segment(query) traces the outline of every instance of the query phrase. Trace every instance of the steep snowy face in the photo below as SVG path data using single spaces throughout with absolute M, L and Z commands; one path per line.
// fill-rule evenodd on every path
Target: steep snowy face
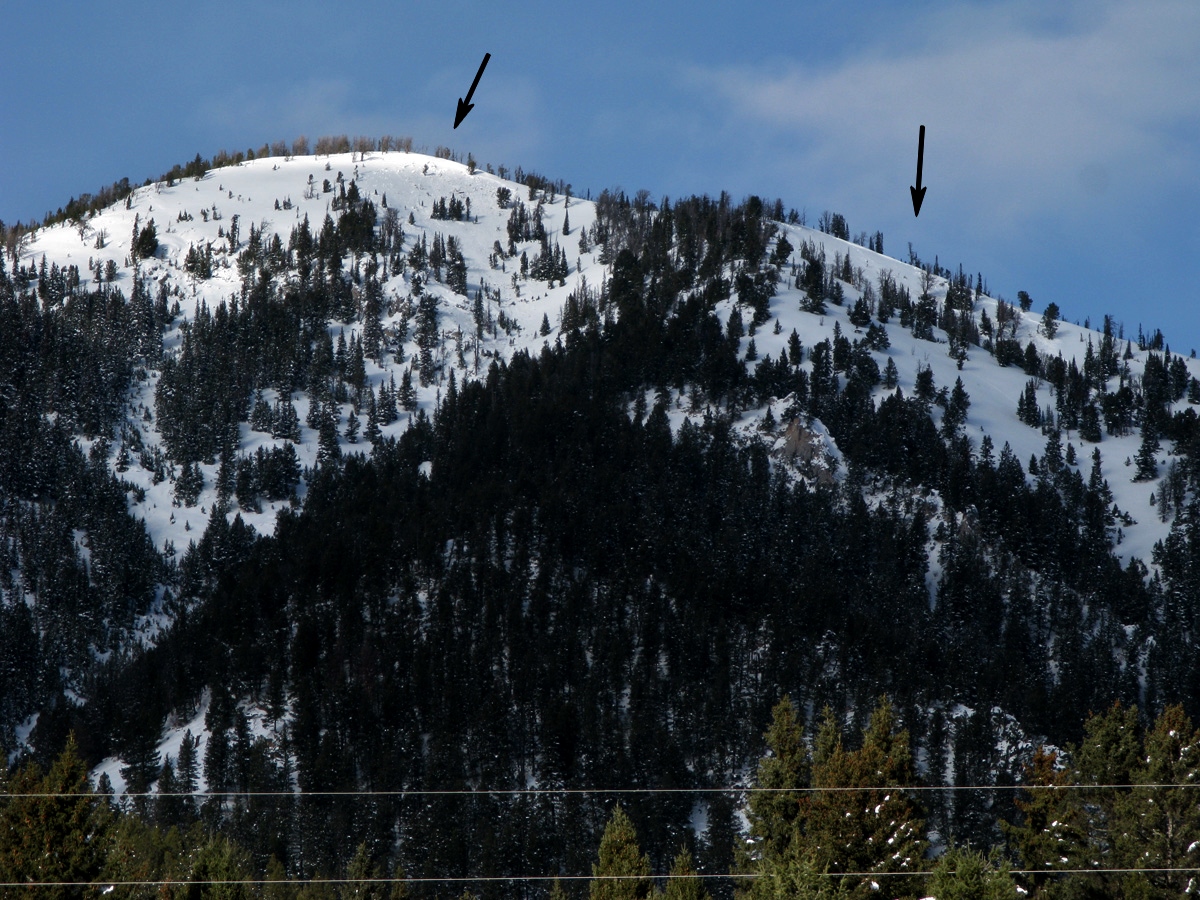
M 162 323 L 161 348 L 146 346 L 108 442 L 80 437 L 81 445 L 126 482 L 129 511 L 145 522 L 156 549 L 175 562 L 202 536 L 240 518 L 261 534 L 271 533 L 281 512 L 304 504 L 313 468 L 338 455 L 365 454 L 435 411 L 467 381 L 486 378 L 493 362 L 575 341 L 584 318 L 610 338 L 644 310 L 628 300 L 658 296 L 620 222 L 661 223 L 670 212 L 647 203 L 572 198 L 563 185 L 521 184 L 442 158 L 390 152 L 261 159 L 146 188 L 83 222 L 43 229 L 20 252 L 21 276 L 50 286 L 65 271 L 109 288 Z M 855 450 L 835 421 L 797 399 L 800 373 L 827 398 L 859 389 L 868 410 L 918 397 L 920 423 L 940 451 L 951 444 L 973 457 L 1007 460 L 1010 485 L 1037 484 L 1044 465 L 1109 487 L 1117 555 L 1147 561 L 1179 510 L 1171 445 L 1147 450 L 1121 397 L 1134 398 L 1169 369 L 1168 413 L 1186 406 L 1197 364 L 1153 345 L 1135 348 L 1115 326 L 1098 331 L 988 296 L 982 281 L 884 256 L 880 234 L 863 245 L 789 219 L 766 222 L 760 263 L 723 246 L 707 256 L 687 247 L 681 232 L 665 251 L 692 277 L 664 315 L 702 297 L 704 321 L 747 388 L 732 398 L 707 395 L 675 380 L 627 398 L 631 419 L 651 408 L 676 432 L 715 413 L 730 417 L 740 448 L 761 440 L 769 467 L 843 501 L 898 508 L 932 532 L 917 551 L 935 612 L 947 546 L 979 533 L 980 511 L 942 496 L 936 479 L 901 486 L 885 477 L 849 478 Z M 159 602 L 137 622 L 134 639 L 153 645 L 184 602 L 160 585 Z M 202 714 L 193 710 L 170 725 L 159 751 L 176 756 L 188 731 L 207 747 Z M 288 696 L 269 714 L 238 697 L 257 734 L 288 720 Z M 272 357 L 244 378 L 240 349 L 269 346 Z M 89 533 L 78 527 L 70 535 L 81 560 L 92 564 Z M 1071 390 L 1087 372 L 1083 416 L 1071 412 Z M 119 787 L 122 762 L 112 757 L 101 768 Z M 435 464 L 426 460 L 416 471 L 436 483 Z M 36 714 L 15 734 L 23 741 L 37 724 Z M 1051 635 L 1047 671 L 1058 674 Z M 288 341 L 262 340 L 275 327 Z M 42 303 L 63 302 L 47 289 Z
M 533 189 L 451 160 L 408 152 L 262 158 L 175 182 L 139 188 L 125 201 L 86 220 L 41 230 L 23 247 L 18 264 L 34 269 L 46 262 L 131 294 L 138 278 L 176 313 L 163 339 L 166 356 L 179 353 L 189 323 L 224 304 L 245 303 L 256 267 L 275 267 L 274 278 L 296 281 L 296 235 L 303 230 L 318 244 L 343 217 L 369 207 L 383 253 L 344 252 L 351 298 L 325 324 L 336 353 L 345 353 L 364 338 L 365 281 L 377 286 L 382 348 L 365 356 L 360 377 L 376 398 L 412 388 L 395 417 L 371 429 L 373 438 L 398 434 L 417 410 L 433 411 L 452 374 L 459 383 L 485 372 L 490 362 L 558 340 L 569 297 L 598 293 L 610 271 L 594 203 L 551 189 Z M 839 336 L 868 342 L 880 371 L 895 370 L 874 392 L 877 400 L 896 389 L 910 396 L 922 384 L 949 390 L 959 379 L 971 403 L 962 426 L 976 452 L 986 434 L 996 452 L 1007 443 L 1020 461 L 1045 453 L 1049 428 L 1030 427 L 1017 416 L 1022 397 L 1038 410 L 1025 421 L 1055 421 L 1056 386 L 1023 372 L 1020 357 L 1003 366 L 996 355 L 946 332 L 948 304 L 981 344 L 995 346 L 1001 339 L 1081 369 L 1101 351 L 1105 334 L 1064 320 L 1046 328 L 1042 314 L 1017 308 L 967 285 L 965 300 L 956 281 L 884 255 L 872 237 L 869 248 L 799 224 L 777 223 L 774 240 L 780 280 L 767 304 L 767 325 L 741 338 L 741 351 L 750 372 L 762 359 L 786 357 L 794 335 L 804 349 Z M 181 548 L 203 531 L 217 495 L 218 462 L 201 460 L 194 474 L 171 466 L 164 480 L 142 466 L 125 467 L 121 474 L 142 492 L 134 509 L 147 523 L 159 548 Z M 1158 478 L 1133 480 L 1140 439 L 1133 430 L 1105 437 L 1100 469 L 1125 517 L 1118 551 L 1123 559 L 1145 559 L 1170 526 L 1150 500 L 1162 491 Z M 273 412 L 288 399 L 295 411 L 294 454 L 300 468 L 317 462 L 320 445 L 310 394 L 298 390 L 290 398 L 269 387 L 255 397 Z M 151 363 L 128 397 L 129 423 L 148 452 L 165 447 L 152 413 L 161 372 Z M 333 410 L 341 452 L 370 452 L 365 404 L 343 397 Z M 261 421 L 240 425 L 238 452 L 252 454 L 287 443 Z M 930 321 L 922 329 L 878 313 L 903 292 L 916 304 L 924 296 Z M 817 258 L 841 297 L 814 307 L 804 281 Z M 1124 355 L 1126 379 L 1136 391 L 1150 351 L 1135 349 L 1120 335 L 1108 336 Z M 241 509 L 243 518 L 260 532 L 271 531 L 282 497 Z M 1077 466 L 1090 473 L 1092 447 L 1068 427 L 1061 435 Z M 740 412 L 740 424 L 752 432 L 768 412 L 777 420 L 786 407 L 771 404 Z M 176 506 L 176 484 L 184 474 L 202 485 L 189 504 Z M 716 306 L 726 327 L 739 303 L 736 294 Z M 1196 360 L 1174 357 L 1189 378 L 1197 374 Z M 671 416 L 676 427 L 689 413 L 681 402 Z M 149 229 L 158 246 L 137 248 Z M 935 402 L 930 413 L 940 426 L 944 410 Z M 1169 448 L 1157 460 L 1169 463 Z
M 597 247 L 579 241 L 595 224 L 595 204 L 551 190 L 538 191 L 447 159 L 400 152 L 260 159 L 181 180 L 137 189 L 126 201 L 80 222 L 39 230 L 21 251 L 20 266 L 77 267 L 81 278 L 132 295 L 138 285 L 173 314 L 162 343 L 166 358 L 178 355 L 195 320 L 232 304 L 245 304 L 257 269 L 271 270 L 276 286 L 308 277 L 335 278 L 335 273 L 301 273 L 296 244 L 300 232 L 316 246 L 339 224 L 341 241 L 353 240 L 347 224 L 357 213 L 384 252 L 369 253 L 347 246 L 342 264 L 348 299 L 324 324 L 337 354 L 363 340 L 367 285 L 374 289 L 378 329 L 365 335 L 379 346 L 362 360 L 363 388 L 394 403 L 405 398 L 396 414 L 380 417 L 378 437 L 396 436 L 419 409 L 431 414 L 453 371 L 459 383 L 485 372 L 490 362 L 556 339 L 563 309 L 571 292 L 601 285 L 605 271 Z M 180 551 L 203 532 L 217 495 L 218 461 L 200 459 L 194 473 L 179 464 L 156 467 L 125 466 L 119 442 L 110 461 L 139 492 L 133 510 L 146 521 L 158 547 Z M 162 368 L 150 359 L 126 399 L 129 425 L 145 453 L 171 455 L 154 414 Z M 312 466 L 318 460 L 319 440 L 310 393 L 298 390 L 289 398 L 270 386 L 254 397 L 272 412 L 289 399 L 296 415 L 292 445 L 298 467 Z M 366 403 L 357 397 L 335 405 L 336 439 L 343 452 L 369 452 Z M 244 455 L 284 447 L 279 430 L 252 418 L 240 427 L 237 451 Z M 270 532 L 285 500 L 278 496 L 240 509 L 243 519 L 261 533 Z M 203 485 L 180 506 L 175 488 L 181 476 Z M 347 437 L 346 427 L 355 415 L 364 427 Z M 295 487 L 298 499 L 304 496 L 303 479 Z M 398 395 L 411 384 L 411 399 Z

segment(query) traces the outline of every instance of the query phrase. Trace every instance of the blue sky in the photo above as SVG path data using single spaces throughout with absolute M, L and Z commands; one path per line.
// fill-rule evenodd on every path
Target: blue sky
M 654 197 L 729 191 L 736 199 L 754 192 L 806 211 L 811 223 L 826 209 L 845 214 L 852 232 L 882 230 L 886 252 L 905 258 L 909 241 L 922 257 L 982 272 L 994 294 L 1029 291 L 1038 310 L 1053 299 L 1072 320 L 1112 313 L 1134 334 L 1139 324 L 1162 328 L 1176 351 L 1200 350 L 1200 8 L 1196 0 L 1060 2 L 743 3 L 385 2 L 247 2 L 82 4 L 49 0 L 4 10 L 5 49 L 0 56 L 0 220 L 28 220 L 125 175 L 139 182 L 193 156 L 324 134 L 412 135 L 417 146 L 448 146 L 494 164 L 521 165 L 595 193 L 604 187 L 647 188 Z M 909 196 L 919 124 L 927 125 L 924 207 L 914 220 Z M 455 101 L 466 91 L 485 51 L 493 54 L 468 119 L 454 132 Z

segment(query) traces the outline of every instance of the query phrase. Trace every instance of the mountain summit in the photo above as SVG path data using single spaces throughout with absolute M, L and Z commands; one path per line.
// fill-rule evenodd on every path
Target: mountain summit
M 983 276 L 885 255 L 883 234 L 852 236 L 844 217 L 827 212 L 813 228 L 780 201 L 574 195 L 570 186 L 532 174 L 346 142 L 345 152 L 268 156 L 182 172 L 23 238 L 0 275 L 0 387 L 6 395 L 1 452 L 0 738 L 19 752 L 50 758 L 74 732 L 81 752 L 118 793 L 166 792 L 190 753 L 187 790 L 393 791 L 398 799 L 358 805 L 347 797 L 268 802 L 261 817 L 236 804 L 204 808 L 263 861 L 274 855 L 293 870 L 342 871 L 360 843 L 374 841 L 406 866 L 473 873 L 502 859 L 582 871 L 603 811 L 586 800 L 479 799 L 407 807 L 401 793 L 418 789 L 673 786 L 697 792 L 639 812 L 655 861 L 689 828 L 709 869 L 729 872 L 735 807 L 706 789 L 736 785 L 756 759 L 767 713 L 786 692 L 811 721 L 823 706 L 861 726 L 887 693 L 914 737 L 916 775 L 988 785 L 1018 777 L 1039 740 L 1073 742 L 1087 714 L 1120 701 L 1160 709 L 1197 676 L 1195 597 L 1198 362 L 1171 352 L 1161 333 L 1130 335 L 1105 316 L 1097 329 L 1063 320 L 1057 304 L 991 296 Z M 993 794 L 932 801 L 929 812 L 944 833 L 989 835 Z M 526 829 L 494 824 L 511 813 L 546 839 L 538 850 Z

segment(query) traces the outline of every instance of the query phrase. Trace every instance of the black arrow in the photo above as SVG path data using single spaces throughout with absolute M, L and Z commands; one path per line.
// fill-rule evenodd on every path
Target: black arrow
M 919 216 L 920 209 L 926 192 L 926 188 L 921 186 L 922 178 L 923 155 L 925 132 L 925 126 L 921 124 L 919 132 L 919 141 L 916 180 L 916 186 L 910 186 L 910 191 L 912 199 L 914 211 L 914 216 Z
M 458 99 L 454 127 L 456 129 L 466 116 L 473 108 L 474 105 L 470 101 L 490 58 L 490 53 L 485 53 L 483 59 L 465 99 L 461 98 Z

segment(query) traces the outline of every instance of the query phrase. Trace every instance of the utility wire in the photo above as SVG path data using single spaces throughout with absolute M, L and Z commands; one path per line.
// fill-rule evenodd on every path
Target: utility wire
M 188 792 L 123 792 L 116 796 L 132 798 L 186 798 L 353 797 L 368 796 L 391 797 L 456 796 L 533 796 L 556 795 L 762 793 L 816 794 L 821 793 L 855 793 L 879 791 L 918 792 L 965 791 L 989 791 L 1183 789 L 1200 788 L 1200 782 L 1187 783 L 1111 784 L 1074 784 L 1052 785 L 1021 784 L 1007 785 L 907 785 L 804 787 L 780 788 L 746 787 L 667 788 L 578 788 L 476 789 L 419 789 L 376 791 L 363 790 L 345 791 L 215 791 L 211 790 Z M 64 792 L 18 792 L 0 794 L 0 802 L 5 798 L 54 798 L 58 797 L 105 796 L 97 793 L 87 794 Z
M 192 880 L 188 878 L 147 880 L 73 882 L 61 881 L 29 882 L 14 881 L 0 882 L 0 888 L 33 887 L 96 887 L 104 889 L 133 886 L 192 885 L 204 886 L 241 885 L 377 884 L 466 883 L 529 881 L 624 881 L 690 879 L 742 879 L 764 877 L 754 873 L 740 874 L 713 874 L 698 873 L 675 875 L 513 875 L 491 876 L 425 876 L 386 878 L 331 878 Z M 1200 873 L 1200 867 L 1159 867 L 1153 868 L 1107 867 L 1103 868 L 1040 869 L 1008 869 L 1009 875 L 1160 874 Z M 813 875 L 837 878 L 868 878 L 928 876 L 932 871 L 884 871 L 818 872 Z

